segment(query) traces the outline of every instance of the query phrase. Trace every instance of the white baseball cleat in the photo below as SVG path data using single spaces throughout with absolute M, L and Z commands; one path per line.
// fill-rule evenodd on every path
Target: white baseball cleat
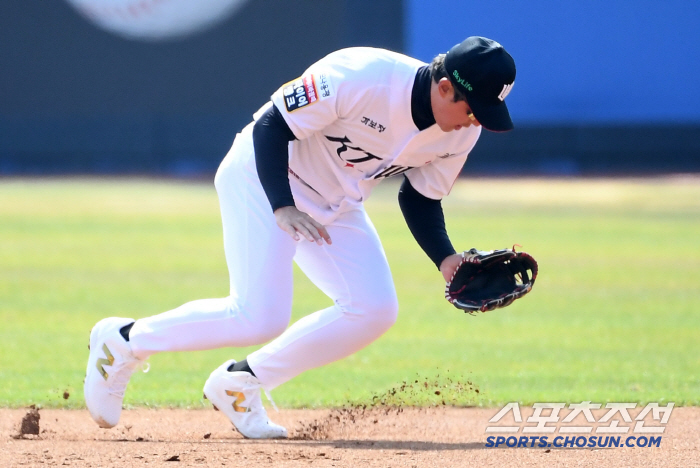
M 229 360 L 213 371 L 204 386 L 204 396 L 219 410 L 225 414 L 234 426 L 244 437 L 252 439 L 262 439 L 285 438 L 289 435 L 285 428 L 270 421 L 261 401 L 260 392 L 262 388 L 260 381 L 254 376 L 247 372 L 231 372 L 227 369 L 237 361 Z
M 132 374 L 137 366 L 146 362 L 133 356 L 130 345 L 119 332 L 121 328 L 135 321 L 134 319 L 113 317 L 101 320 L 93 328 L 90 335 L 90 351 L 84 384 L 84 394 L 86 405 L 92 418 L 103 428 L 111 428 L 119 422 L 125 390 Z

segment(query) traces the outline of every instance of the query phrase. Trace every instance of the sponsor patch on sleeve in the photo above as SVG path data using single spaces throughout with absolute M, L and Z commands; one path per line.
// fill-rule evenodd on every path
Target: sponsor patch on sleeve
M 319 97 L 316 83 L 316 79 L 313 74 L 309 74 L 288 83 L 283 86 L 283 96 L 286 109 L 289 113 L 312 104 L 318 101 Z

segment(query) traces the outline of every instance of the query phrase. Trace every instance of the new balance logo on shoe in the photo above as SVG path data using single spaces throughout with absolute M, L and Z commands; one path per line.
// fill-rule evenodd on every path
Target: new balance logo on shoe
M 236 397 L 236 399 L 232 405 L 236 412 L 249 412 L 252 410 L 248 407 L 244 407 L 240 406 L 245 400 L 245 395 L 241 392 L 235 392 L 230 390 L 226 390 L 226 394 L 232 397 Z
M 288 434 L 285 428 L 270 421 L 261 400 L 262 383 L 249 372 L 228 370 L 237 361 L 229 360 L 213 371 L 205 383 L 203 391 L 205 396 L 212 404 L 216 408 L 221 411 L 244 437 L 251 439 L 264 439 L 287 438 Z
M 114 363 L 114 358 L 112 354 L 105 343 L 102 348 L 102 349 L 105 354 L 106 358 L 99 358 L 96 362 L 96 366 L 98 370 L 106 382 L 109 376 L 105 370 L 103 366 L 107 365 L 112 367 Z
M 84 383 L 84 392 L 85 402 L 91 416 L 100 427 L 110 428 L 118 424 L 121 414 L 124 395 L 130 378 L 136 367 L 146 362 L 135 357 L 132 352 L 129 344 L 120 333 L 120 329 L 134 322 L 131 318 L 110 317 L 102 320 L 94 326 L 90 334 L 90 351 L 86 368 L 86 375 Z

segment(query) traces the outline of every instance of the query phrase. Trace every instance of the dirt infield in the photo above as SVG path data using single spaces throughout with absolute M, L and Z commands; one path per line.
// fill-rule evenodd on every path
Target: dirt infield
M 110 430 L 99 429 L 84 410 L 39 410 L 39 420 L 35 412 L 27 409 L 0 409 L 1 466 L 80 466 L 103 467 L 159 466 L 332 467 L 375 467 L 558 466 L 654 466 L 679 467 L 700 466 L 700 408 L 675 408 L 658 447 L 610 448 L 486 448 L 486 428 L 497 409 L 447 408 L 421 409 L 283 410 L 270 416 L 290 430 L 291 440 L 255 441 L 243 439 L 230 425 L 222 414 L 210 410 L 140 409 L 124 411 L 120 425 Z

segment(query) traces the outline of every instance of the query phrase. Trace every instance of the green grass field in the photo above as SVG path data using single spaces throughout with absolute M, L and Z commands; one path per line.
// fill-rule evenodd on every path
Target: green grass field
M 344 360 L 304 374 L 272 392 L 279 407 L 338 406 L 348 402 L 367 402 L 406 382 L 419 384 L 399 396 L 407 404 L 447 404 L 497 406 L 506 402 L 673 401 L 678 405 L 700 405 L 700 178 L 634 180 L 509 180 L 471 179 L 460 181 L 444 204 L 449 232 L 457 248 L 501 248 L 517 244 L 538 259 L 541 271 L 533 292 L 508 308 L 472 317 L 459 312 L 443 300 L 441 276 L 415 243 L 403 221 L 396 203 L 397 181 L 384 182 L 367 205 L 381 235 L 398 288 L 401 310 L 396 326 L 368 348 Z M 83 407 L 82 388 L 89 330 L 97 320 L 112 315 L 142 317 L 162 312 L 194 299 L 227 296 L 228 284 L 216 195 L 212 183 L 101 179 L 0 180 L 0 406 Z M 150 372 L 133 377 L 125 400 L 127 405 L 202 407 L 201 388 L 208 374 L 226 358 L 243 358 L 250 349 L 225 349 L 202 352 L 153 355 Z M 294 319 L 330 304 L 297 269 Z M 470 381 L 478 393 L 460 385 Z

